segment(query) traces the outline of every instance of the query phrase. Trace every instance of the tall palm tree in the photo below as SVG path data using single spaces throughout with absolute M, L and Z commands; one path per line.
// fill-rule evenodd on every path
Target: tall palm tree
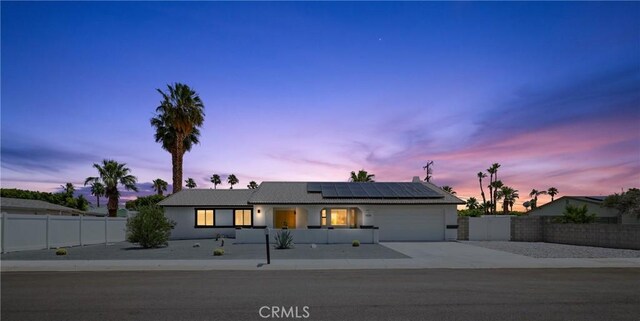
M 487 177 L 487 175 L 483 172 L 478 172 L 477 174 L 478 180 L 479 178 L 479 183 L 481 191 L 481 195 L 483 200 L 483 204 L 487 204 L 485 194 L 483 188 L 482 179 Z M 485 214 L 487 214 L 486 210 L 488 209 L 486 208 L 488 207 L 484 206 Z
M 374 174 L 370 174 L 366 171 L 364 169 L 360 169 L 357 174 L 353 171 L 350 174 L 350 181 L 353 182 L 375 182 L 375 176 Z
M 250 189 L 256 189 L 258 188 L 258 184 L 254 181 L 252 181 L 246 186 Z
M 164 191 L 167 191 L 168 185 L 169 184 L 165 181 L 159 178 L 155 180 L 153 180 L 153 188 L 156 192 L 158 196 L 159 195 L 162 196 Z
M 512 187 L 506 186 L 502 186 L 498 191 L 497 196 L 497 200 L 503 200 L 503 214 L 508 214 L 510 209 L 512 210 L 515 201 L 519 196 L 518 190 L 513 189 Z
M 475 197 L 470 197 L 466 202 L 466 206 L 469 210 L 473 210 L 479 208 L 480 205 Z
M 104 196 L 105 194 L 105 187 L 98 179 L 90 181 L 86 181 L 85 182 L 85 186 L 90 182 L 91 182 L 91 195 L 96 196 L 97 204 L 98 209 L 100 206 L 100 197 Z
M 227 182 L 231 185 L 230 189 L 233 189 L 233 185 L 234 185 L 240 182 L 234 174 L 230 174 L 228 177 Z
M 197 187 L 197 185 L 193 178 L 187 178 L 189 179 L 185 180 L 185 186 L 190 189 Z
M 531 202 L 530 201 L 526 201 L 523 203 L 523 207 L 524 206 L 526 211 L 528 211 L 530 206 L 531 206 Z
M 69 182 L 64 185 L 61 185 L 62 190 L 63 188 L 63 193 L 67 195 L 69 197 L 73 197 L 73 193 L 75 192 L 75 188 L 73 184 Z
M 493 183 L 497 183 L 498 179 L 498 169 L 501 165 L 498 163 L 493 163 L 489 169 L 488 170 L 492 177 L 490 181 L 490 190 Z M 494 185 L 493 187 L 493 192 L 491 192 L 491 201 L 493 205 L 492 208 L 492 212 L 494 215 L 497 211 L 497 194 L 498 190 Z
M 217 185 L 221 184 L 222 182 L 220 176 L 217 174 L 213 174 L 210 179 L 211 183 L 215 184 L 214 185 L 214 189 L 217 189 Z
M 441 187 L 444 191 L 450 194 L 455 195 L 456 193 L 451 186 L 446 185 Z
M 545 191 L 539 191 L 535 189 L 532 189 L 532 190 L 529 194 L 530 197 L 534 197 L 533 198 L 530 202 L 531 208 L 533 209 L 537 208 L 537 204 L 538 196 L 548 193 Z
M 118 185 L 122 184 L 125 189 L 128 190 L 138 191 L 136 184 L 137 178 L 130 174 L 130 169 L 123 163 L 121 164 L 113 160 L 108 160 L 106 159 L 102 161 L 102 165 L 95 163 L 92 166 L 97 169 L 99 176 L 95 177 L 88 177 L 85 181 L 85 185 L 89 182 L 101 182 L 105 187 L 105 195 L 108 199 L 107 207 L 109 212 L 109 216 L 115 217 L 117 213 L 118 205 L 120 194 L 118 190 Z
M 204 105 L 198 94 L 187 85 L 179 83 L 171 85 L 167 85 L 167 92 L 157 89 L 162 96 L 160 104 L 156 109 L 156 115 L 150 120 L 151 124 L 156 130 L 155 137 L 155 141 L 162 143 L 162 148 L 168 151 L 172 156 L 172 165 L 173 193 L 179 192 L 182 188 L 182 177 L 183 157 L 186 152 L 191 150 L 194 144 L 198 144 L 200 132 L 199 127 L 204 123 Z
M 551 187 L 547 190 L 547 194 L 551 196 L 551 201 L 554 201 L 554 197 L 559 193 L 557 188 L 553 187 Z

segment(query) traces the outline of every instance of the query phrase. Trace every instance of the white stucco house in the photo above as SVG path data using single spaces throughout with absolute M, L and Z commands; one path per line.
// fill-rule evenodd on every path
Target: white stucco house
M 171 235 L 171 239 L 211 238 L 220 235 L 236 238 L 237 243 L 255 243 L 264 242 L 264 229 L 268 227 L 275 230 L 286 229 L 292 233 L 296 243 L 350 243 L 354 238 L 364 243 L 376 243 L 380 241 L 432 241 L 455 240 L 457 236 L 457 215 L 456 206 L 465 202 L 433 185 L 416 178 L 411 182 L 377 182 L 373 183 L 331 182 L 264 182 L 256 189 L 221 190 L 205 189 L 193 189 L 183 190 L 158 203 L 165 208 L 165 215 L 177 223 Z

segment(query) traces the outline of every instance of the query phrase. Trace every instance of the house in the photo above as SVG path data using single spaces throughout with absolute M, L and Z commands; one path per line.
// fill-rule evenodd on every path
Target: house
M 350 242 L 354 239 L 365 239 L 364 243 L 374 243 L 378 241 L 432 241 L 455 240 L 457 236 L 457 214 L 456 207 L 465 202 L 433 185 L 416 178 L 411 182 L 378 182 L 372 183 L 336 182 L 263 182 L 256 190 L 244 189 L 232 190 L 188 189 L 174 194 L 159 203 L 165 210 L 165 215 L 177 223 L 172 233 L 172 239 L 209 238 L 221 235 L 236 237 L 236 242 L 264 242 L 264 229 L 268 227 L 277 230 L 286 229 L 292 232 L 297 243 L 331 243 Z
M 545 216 L 547 217 L 562 216 L 567 205 L 570 205 L 580 207 L 586 205 L 589 213 L 596 214 L 596 222 L 603 223 L 611 223 L 634 224 L 640 223 L 637 218 L 626 215 L 622 216 L 617 209 L 604 207 L 602 204 L 606 196 L 564 196 L 547 203 L 528 212 L 528 215 L 533 216 Z
M 55 204 L 39 200 L 8 198 L 2 197 L 0 200 L 0 212 L 11 214 L 25 214 L 48 215 L 71 215 L 75 216 L 82 215 L 86 215 L 99 216 L 99 214 L 91 212 L 86 212 L 76 209 Z

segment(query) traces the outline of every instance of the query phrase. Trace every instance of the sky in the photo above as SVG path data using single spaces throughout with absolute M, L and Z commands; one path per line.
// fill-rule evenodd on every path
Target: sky
M 210 174 L 236 174 L 242 188 L 251 181 L 347 181 L 350 172 L 365 169 L 379 181 L 409 181 L 414 176 L 424 177 L 423 167 L 429 159 L 435 161 L 432 183 L 452 186 L 461 198 L 480 197 L 477 174 L 498 161 L 500 180 L 520 191 L 520 205 L 532 189 L 545 190 L 554 185 L 562 195 L 605 195 L 640 186 L 640 2 L 487 2 L 403 2 L 224 3 L 216 2 L 1 2 L 1 186 L 53 192 L 68 181 L 80 188 L 86 177 L 98 174 L 91 165 L 107 158 L 126 163 L 140 183 L 141 193 L 124 193 L 125 200 L 150 193 L 150 182 L 159 177 L 171 183 L 171 157 L 155 142 L 149 121 L 162 98 L 156 90 L 176 82 L 186 83 L 198 92 L 205 105 L 206 118 L 201 131 L 200 144 L 184 156 L 184 178 L 193 177 L 200 188 L 211 188 Z M 542 196 L 538 204 L 549 201 Z

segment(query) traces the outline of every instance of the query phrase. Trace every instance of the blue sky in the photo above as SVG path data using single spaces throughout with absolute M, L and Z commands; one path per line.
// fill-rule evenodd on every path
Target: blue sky
M 199 93 L 207 109 L 200 145 L 185 157 L 184 177 L 192 177 L 204 188 L 211 173 L 236 173 L 244 187 L 250 180 L 346 180 L 350 171 L 365 168 L 382 181 L 405 181 L 418 174 L 427 159 L 436 160 L 434 180 L 438 185 L 451 185 L 464 197 L 479 195 L 475 173 L 500 161 L 503 182 L 523 192 L 556 186 L 562 194 L 607 194 L 640 184 L 640 3 L 548 3 L 442 3 L 373 3 L 61 2 L 2 2 L 2 101 L 1 120 L 2 186 L 52 191 L 67 181 L 79 184 L 94 174 L 91 164 L 109 157 L 128 164 L 141 183 L 171 178 L 170 156 L 155 143 L 149 121 L 161 97 L 155 90 L 174 82 L 186 82 Z

